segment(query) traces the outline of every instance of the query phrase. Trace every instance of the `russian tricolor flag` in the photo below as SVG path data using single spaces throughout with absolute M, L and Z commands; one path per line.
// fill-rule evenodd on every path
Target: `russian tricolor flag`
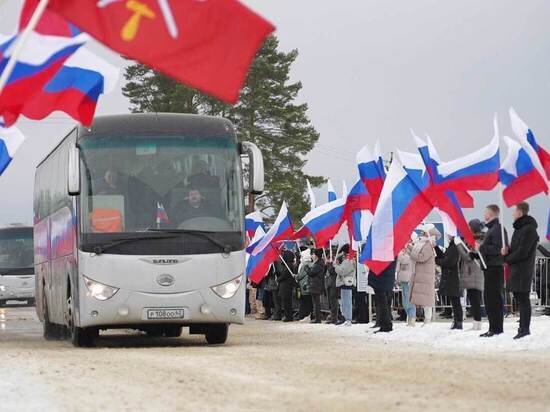
M 508 152 L 499 172 L 500 176 L 500 182 L 504 185 L 503 196 L 505 203 L 509 207 L 523 201 L 532 196 L 542 193 L 548 194 L 548 185 L 545 178 L 541 175 L 541 171 L 537 169 L 531 157 L 525 149 L 517 142 L 506 136 L 505 135 L 504 139 L 508 147 Z
M 22 114 L 31 119 L 38 120 L 45 118 L 56 110 L 64 112 L 83 125 L 88 125 L 92 123 L 98 100 L 100 95 L 114 90 L 119 77 L 119 69 L 82 47 L 70 55 L 43 87 L 35 88 L 33 95 L 29 94 L 25 102 L 16 110 L 6 114 L 6 121 L 10 124 L 14 123 L 18 116 Z M 53 12 L 46 10 L 40 20 L 32 35 L 37 38 L 54 38 L 61 42 L 79 38 L 86 42 L 88 37 L 80 32 L 77 28 Z M 34 0 L 30 0 L 25 3 L 20 20 L 20 31 L 25 27 L 38 2 Z M 28 43 L 25 48 L 32 51 L 33 45 Z
M 293 239 L 294 231 L 291 219 L 287 207 L 286 202 L 283 202 L 277 218 L 274 223 L 265 235 L 257 242 L 253 242 L 246 250 L 254 256 L 268 248 L 272 248 L 278 245 L 279 242 Z
M 255 211 L 245 216 L 245 230 L 249 238 L 249 239 L 253 239 L 256 233 L 258 228 L 261 227 L 264 231 L 265 229 L 262 213 L 259 211 Z
M 371 196 L 377 199 L 381 192 L 386 175 L 378 141 L 373 152 L 370 152 L 368 146 L 364 146 L 357 154 L 357 163 L 360 177 Z
M 267 274 L 272 263 L 278 258 L 279 254 L 278 250 L 271 245 L 256 255 L 248 254 L 246 255 L 247 259 L 245 272 L 247 277 L 255 284 L 259 284 Z M 262 240 L 265 235 L 265 231 L 260 225 L 256 231 L 252 240 L 252 244 L 257 244 Z
M 10 77 L 0 96 L 0 114 L 4 119 L 7 126 L 11 126 L 24 111 L 27 103 L 50 82 L 63 65 L 87 40 L 88 36 L 84 34 L 71 38 L 66 38 L 55 36 L 47 36 L 31 33 L 27 43 L 21 53 Z M 0 73 L 4 69 L 13 52 L 16 36 L 7 37 L 0 36 Z
M 518 139 L 533 161 L 535 166 L 547 180 L 550 180 L 550 153 L 546 150 L 537 142 L 534 134 L 524 121 L 520 118 L 512 107 L 509 112 L 511 121 L 512 128 Z
M 0 176 L 4 172 L 14 157 L 15 153 L 24 141 L 25 139 L 24 135 L 15 127 L 6 127 L 0 117 Z
M 307 213 L 302 220 L 304 226 L 295 233 L 294 238 L 298 239 L 305 238 L 309 236 L 313 237 L 318 247 L 323 247 L 336 236 L 345 220 L 345 213 L 346 198 L 340 198 L 316 208 Z
M 438 184 L 445 188 L 457 191 L 484 190 L 491 190 L 498 184 L 500 164 L 498 125 L 495 117 L 494 124 L 495 133 L 490 143 L 478 150 L 470 154 L 454 160 L 446 162 L 442 162 L 438 167 L 439 177 Z
M 358 242 L 365 240 L 369 230 L 372 216 L 376 206 L 375 201 L 368 191 L 363 181 L 359 179 L 353 186 L 346 199 L 345 210 L 345 218 L 352 238 Z
M 156 221 L 157 225 L 160 225 L 161 223 L 168 224 L 170 223 L 167 213 L 164 206 L 162 202 L 157 202 L 157 206 Z
M 433 207 L 430 201 L 424 194 L 418 184 L 422 182 L 422 175 L 419 181 L 415 182 L 404 168 L 399 160 L 393 159 L 385 181 L 367 238 L 361 256 L 361 262 L 368 266 L 375 274 L 380 274 L 393 260 L 410 239 L 411 234 L 422 220 L 429 214 Z

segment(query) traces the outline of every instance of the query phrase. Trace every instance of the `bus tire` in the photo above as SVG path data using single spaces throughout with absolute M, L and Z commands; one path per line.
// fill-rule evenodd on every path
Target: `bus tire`
M 6 301 L 4 301 L 0 300 L 0 308 L 5 307 L 6 305 Z
M 95 340 L 98 335 L 98 330 L 94 328 L 83 328 L 72 326 L 71 329 L 71 340 L 72 344 L 76 347 L 91 347 L 95 346 Z
M 205 337 L 208 344 L 223 344 L 227 341 L 229 324 L 213 324 L 206 327 Z
M 99 334 L 99 330 L 96 328 L 83 328 L 76 326 L 75 316 L 75 312 L 74 308 L 72 304 L 72 297 L 69 297 L 68 305 L 70 312 L 70 321 L 69 330 L 71 343 L 76 347 L 91 347 L 95 346 L 95 340 Z
M 42 295 L 42 299 L 43 319 L 44 319 L 43 324 L 43 336 L 45 340 L 59 340 L 63 338 L 63 333 L 62 328 L 58 325 L 51 323 L 49 319 L 49 314 L 46 295 L 44 291 Z

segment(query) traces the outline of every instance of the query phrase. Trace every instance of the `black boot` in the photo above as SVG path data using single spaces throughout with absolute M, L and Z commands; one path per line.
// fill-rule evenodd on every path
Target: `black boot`
M 530 333 L 529 329 L 518 328 L 518 334 L 512 339 L 520 339 L 526 336 L 530 335 Z
M 451 330 L 461 330 L 463 329 L 463 325 L 462 322 L 456 322 L 456 321 L 452 323 Z

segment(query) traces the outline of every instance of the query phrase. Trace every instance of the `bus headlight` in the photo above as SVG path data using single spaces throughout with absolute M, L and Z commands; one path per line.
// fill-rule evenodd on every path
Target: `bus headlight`
M 85 284 L 92 297 L 100 301 L 104 301 L 109 299 L 113 297 L 117 293 L 119 289 L 106 285 L 100 283 L 92 280 L 86 277 L 84 277 Z
M 0 291 L 5 292 L 7 290 L 6 286 L 2 285 L 0 285 Z
M 225 283 L 215 286 L 210 288 L 220 297 L 224 299 L 228 299 L 234 296 L 238 290 L 242 282 L 242 275 Z

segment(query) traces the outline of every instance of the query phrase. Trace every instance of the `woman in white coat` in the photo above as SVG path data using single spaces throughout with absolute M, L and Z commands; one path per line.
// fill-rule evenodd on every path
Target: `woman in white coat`
M 413 245 L 409 244 L 406 248 L 414 265 L 414 269 L 411 284 L 411 288 L 410 303 L 418 306 L 422 306 L 424 310 L 424 325 L 431 323 L 433 313 L 433 309 L 435 305 L 435 253 L 434 249 L 435 239 L 434 225 L 428 224 L 421 228 L 421 234 L 418 239 Z

